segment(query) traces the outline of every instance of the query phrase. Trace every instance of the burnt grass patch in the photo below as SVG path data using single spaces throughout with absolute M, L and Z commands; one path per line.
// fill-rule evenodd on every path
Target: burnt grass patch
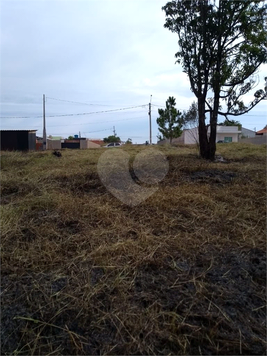
M 232 182 L 233 180 L 237 175 L 236 173 L 232 172 L 228 172 L 217 170 L 209 170 L 205 171 L 200 171 L 192 172 L 190 176 L 190 180 L 194 182 L 207 183 L 214 183 L 223 184 Z
M 48 152 L 40 155 L 13 156 L 18 169 L 20 158 L 28 161 L 27 167 L 16 176 L 13 165 L 5 161 L 5 169 L 2 174 L 4 184 L 2 194 L 6 199 L 1 206 L 1 261 L 1 350 L 3 355 L 260 355 L 266 354 L 266 208 L 265 190 L 266 184 L 266 165 L 261 148 L 253 147 L 253 155 L 249 156 L 250 146 L 224 146 L 222 154 L 230 163 L 204 162 L 186 148 L 160 148 L 169 161 L 169 172 L 158 185 L 154 194 L 137 206 L 132 207 L 117 200 L 103 185 L 96 172 L 96 166 L 100 151 L 66 151 L 58 161 Z M 130 174 L 138 185 L 138 180 L 130 166 Z M 134 155 L 134 146 L 128 151 Z M 54 168 L 49 171 L 50 161 Z M 231 147 L 239 148 L 233 152 Z
M 17 280 L 14 275 L 2 275 L 2 349 L 8 355 L 18 349 L 18 354 L 47 354 L 55 349 L 61 354 L 127 354 L 146 353 L 149 344 L 150 354 L 157 354 L 161 351 L 165 354 L 216 354 L 238 354 L 261 355 L 266 351 L 265 334 L 266 321 L 264 293 L 266 284 L 266 252 L 257 248 L 248 250 L 216 250 L 212 246 L 203 253 L 185 259 L 178 254 L 164 260 L 160 266 L 157 262 L 149 262 L 139 266 L 134 273 L 129 271 L 133 282 L 125 296 L 121 285 L 116 286 L 115 282 L 119 275 L 118 271 L 109 272 L 99 267 L 89 267 L 84 273 L 83 283 L 79 283 L 70 272 L 57 276 L 52 273 L 24 275 Z M 77 273 L 82 266 L 76 266 L 72 272 Z M 38 350 L 34 347 L 33 340 L 38 341 Z M 88 294 L 83 296 L 83 288 Z M 214 335 L 216 335 L 216 345 L 214 345 Z
M 74 194 L 80 196 L 86 194 L 98 195 L 102 195 L 106 193 L 106 189 L 101 182 L 97 173 L 93 172 L 88 173 L 87 172 L 83 173 L 69 175 L 65 175 L 61 176 L 55 178 L 60 188 L 61 189 L 72 192 Z

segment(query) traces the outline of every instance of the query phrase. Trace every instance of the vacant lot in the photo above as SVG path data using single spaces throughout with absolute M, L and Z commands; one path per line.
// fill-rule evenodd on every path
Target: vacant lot
M 62 150 L 62 157 L 56 157 L 50 152 L 16 153 L 2 151 L 1 194 L 2 256 L 2 355 L 235 355 L 240 354 L 261 355 L 266 353 L 266 152 L 266 147 L 241 144 L 224 144 L 217 147 L 227 162 L 207 162 L 197 158 L 196 148 L 158 148 L 167 158 L 169 169 L 165 178 L 157 184 L 155 193 L 139 205 L 133 206 L 121 203 L 102 184 L 97 172 L 97 161 L 105 149 L 87 150 Z M 113 148 L 130 153 L 130 170 L 134 183 L 147 188 L 149 184 L 140 182 L 131 168 L 136 154 L 148 148 L 140 147 Z M 115 164 L 109 167 L 120 177 L 120 166 Z

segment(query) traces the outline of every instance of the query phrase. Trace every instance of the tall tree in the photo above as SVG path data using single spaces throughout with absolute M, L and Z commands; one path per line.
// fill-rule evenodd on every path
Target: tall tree
M 158 109 L 158 114 L 160 115 L 157 119 L 157 123 L 159 127 L 158 129 L 159 131 L 162 135 L 162 137 L 170 140 L 170 144 L 172 143 L 172 139 L 180 136 L 182 132 L 181 127 L 182 129 L 183 121 L 183 117 L 181 112 L 175 108 L 176 102 L 174 97 L 169 97 L 166 102 L 166 108 L 164 109 Z
M 248 104 L 243 103 L 243 96 L 251 91 L 257 82 L 256 72 L 261 64 L 267 62 L 266 6 L 263 1 L 237 0 L 233 1 L 217 0 L 193 0 L 189 1 L 179 0 L 169 1 L 162 9 L 165 11 L 166 18 L 164 27 L 177 34 L 179 50 L 176 54 L 177 62 L 181 64 L 184 72 L 189 76 L 191 89 L 197 98 L 200 154 L 203 158 L 214 159 L 216 148 L 216 133 L 218 114 L 226 117 L 230 115 L 237 116 L 248 112 L 266 97 L 266 90 L 257 90 L 254 95 L 254 99 Z M 209 114 L 210 135 L 208 135 L 206 120 L 206 114 Z

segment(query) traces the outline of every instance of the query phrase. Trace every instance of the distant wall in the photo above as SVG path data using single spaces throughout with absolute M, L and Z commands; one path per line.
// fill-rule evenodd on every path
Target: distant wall
M 184 144 L 195 144 L 199 142 L 199 140 L 198 127 L 184 130 L 185 135 L 184 138 Z
M 32 150 L 35 151 L 36 149 L 36 132 L 29 132 L 28 135 L 28 149 L 32 151 Z
M 90 141 L 91 140 L 86 140 L 86 148 L 99 148 L 102 147 L 98 144 Z
M 54 150 L 62 149 L 61 148 L 61 140 L 55 140 L 47 139 L 47 149 Z
M 43 143 L 39 142 L 36 142 L 36 151 L 42 151 L 43 147 Z
M 80 149 L 80 143 L 79 141 L 69 140 L 65 140 L 61 145 L 62 148 L 75 149 Z
M 80 149 L 87 149 L 87 144 L 86 140 L 80 140 Z
M 239 143 L 249 143 L 261 145 L 262 144 L 267 144 L 267 136 L 256 136 L 252 138 L 250 138 L 240 139 Z

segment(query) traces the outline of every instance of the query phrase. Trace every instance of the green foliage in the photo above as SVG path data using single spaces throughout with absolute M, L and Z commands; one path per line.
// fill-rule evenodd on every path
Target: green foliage
M 130 138 L 129 137 L 125 143 L 126 144 L 132 144 L 132 139 Z
M 170 139 L 170 143 L 172 143 L 172 139 L 175 138 L 179 137 L 182 133 L 183 118 L 182 113 L 175 108 L 176 102 L 174 97 L 169 97 L 167 101 L 166 102 L 166 109 L 158 109 L 158 112 L 160 116 L 157 118 L 157 123 L 159 126 L 158 130 L 163 135 L 158 138 L 163 138 Z
M 248 104 L 244 104 L 243 97 L 255 88 L 258 79 L 255 75 L 260 65 L 267 62 L 267 35 L 266 6 L 264 1 L 256 1 L 194 0 L 190 1 L 178 0 L 169 1 L 163 8 L 166 15 L 165 27 L 178 35 L 178 43 L 179 49 L 175 56 L 189 78 L 191 89 L 197 98 L 198 108 L 200 153 L 203 158 L 214 159 L 216 147 L 215 143 L 218 115 L 224 115 L 227 119 L 228 115 L 238 116 L 249 111 L 262 100 L 266 98 L 267 94 L 265 90 L 261 89 L 256 91 L 253 100 Z M 205 120 L 208 112 L 211 130 L 210 136 L 208 138 Z
M 233 120 L 225 119 L 224 122 L 218 124 L 221 126 L 238 126 L 239 130 L 243 129 L 242 128 L 242 124 L 239 121 L 235 120 Z
M 107 143 L 118 142 L 122 141 L 119 139 L 121 138 L 114 135 L 110 135 L 112 136 L 108 136 L 108 137 L 103 139 L 104 142 Z
M 68 139 L 69 140 L 73 140 L 75 138 L 73 136 L 69 136 Z

